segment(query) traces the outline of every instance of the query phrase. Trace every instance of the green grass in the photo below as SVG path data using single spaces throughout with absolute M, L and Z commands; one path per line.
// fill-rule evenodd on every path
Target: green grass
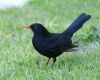
M 100 80 L 100 45 L 98 45 L 96 49 L 91 48 L 83 50 L 85 51 L 80 51 L 68 53 L 67 52 L 57 58 L 57 61 L 53 68 L 51 68 L 52 60 L 46 69 L 45 67 L 45 63 L 48 59 L 45 57 L 40 55 L 33 47 L 31 41 L 31 39 L 33 35 L 31 31 L 29 30 L 23 29 L 24 25 L 33 23 L 38 22 L 44 25 L 51 32 L 60 32 L 64 31 L 73 20 L 81 13 L 85 12 L 92 15 L 92 19 L 87 22 L 82 29 L 77 32 L 74 36 L 72 40 L 77 41 L 83 45 L 87 44 L 91 44 L 91 41 L 89 42 L 83 40 L 88 37 L 88 35 L 92 33 L 91 29 L 90 31 L 90 26 L 93 25 L 99 28 L 100 22 L 100 12 L 99 14 L 100 6 L 100 0 L 71 0 L 30 0 L 28 4 L 21 8 L 10 8 L 5 10 L 1 10 L 0 13 L 0 80 Z

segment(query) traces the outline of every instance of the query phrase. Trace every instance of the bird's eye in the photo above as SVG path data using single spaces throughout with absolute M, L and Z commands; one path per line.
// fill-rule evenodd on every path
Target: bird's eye
M 34 26 L 34 29 L 38 29 L 38 27 L 36 26 Z

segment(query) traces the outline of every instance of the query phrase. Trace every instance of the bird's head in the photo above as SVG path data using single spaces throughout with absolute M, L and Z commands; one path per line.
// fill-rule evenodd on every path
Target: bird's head
M 34 23 L 30 25 L 23 27 L 26 28 L 31 29 L 34 33 L 35 34 L 41 34 L 42 35 L 50 33 L 47 31 L 47 30 L 42 24 L 38 23 Z

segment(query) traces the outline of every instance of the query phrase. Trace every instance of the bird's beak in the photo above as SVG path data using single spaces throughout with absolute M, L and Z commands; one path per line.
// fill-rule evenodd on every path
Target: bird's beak
M 23 28 L 27 28 L 30 29 L 30 25 L 27 25 Z

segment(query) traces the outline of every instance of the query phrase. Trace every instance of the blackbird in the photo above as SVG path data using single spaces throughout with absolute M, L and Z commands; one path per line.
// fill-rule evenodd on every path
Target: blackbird
M 50 59 L 53 58 L 53 64 L 52 64 L 53 66 L 56 61 L 56 57 L 57 57 L 62 54 L 62 53 L 67 51 L 68 50 L 72 48 L 77 47 L 77 45 L 73 44 L 71 39 L 74 33 L 82 27 L 84 23 L 90 19 L 91 17 L 91 15 L 86 15 L 86 13 L 83 13 L 79 15 L 80 16 L 76 18 L 73 22 L 64 32 L 60 33 L 50 33 L 42 24 L 38 23 L 34 23 L 30 25 L 26 26 L 25 27 L 25 28 L 29 28 L 33 31 L 34 35 L 32 39 L 32 43 L 35 49 L 42 55 L 48 57 L 48 61 L 47 61 L 46 65 L 48 65 Z

